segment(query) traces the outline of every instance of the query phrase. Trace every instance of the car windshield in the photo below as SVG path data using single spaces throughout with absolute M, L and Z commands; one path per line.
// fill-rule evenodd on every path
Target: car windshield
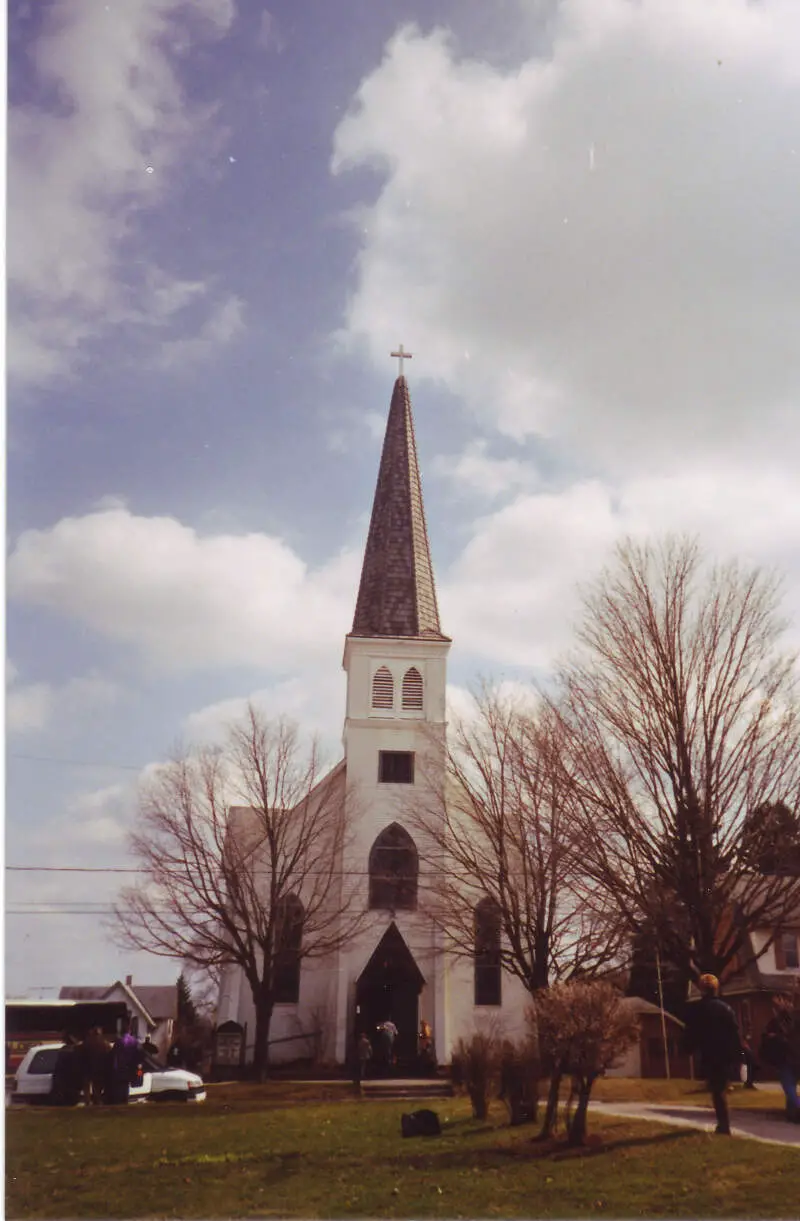
M 47 1048 L 39 1051 L 34 1055 L 28 1068 L 27 1072 L 34 1074 L 46 1074 L 54 1071 L 56 1061 L 59 1054 L 60 1048 Z

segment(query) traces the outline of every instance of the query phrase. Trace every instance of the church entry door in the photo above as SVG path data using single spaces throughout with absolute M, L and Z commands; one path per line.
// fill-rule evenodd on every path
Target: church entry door
M 413 1071 L 416 1067 L 419 995 L 425 981 L 406 943 L 393 921 L 378 944 L 357 982 L 356 991 L 356 1034 L 367 1032 L 376 1054 L 376 1061 L 380 1061 L 380 1044 L 377 1029 L 382 1022 L 389 1020 L 397 1027 L 397 1034 L 394 1047 L 397 1071 Z

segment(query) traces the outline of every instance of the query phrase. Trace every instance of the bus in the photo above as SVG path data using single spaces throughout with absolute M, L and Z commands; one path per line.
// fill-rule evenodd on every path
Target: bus
M 83 1000 L 21 1000 L 6 1000 L 5 1007 L 6 1075 L 13 1073 L 21 1062 L 30 1047 L 40 1043 L 62 1040 L 67 1032 L 80 1040 L 90 1028 L 99 1026 L 107 1036 L 116 1037 L 129 1015 L 125 1001 Z

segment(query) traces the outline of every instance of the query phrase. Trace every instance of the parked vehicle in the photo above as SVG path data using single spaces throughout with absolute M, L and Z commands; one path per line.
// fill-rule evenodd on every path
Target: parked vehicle
M 145 1052 L 140 1082 L 130 1087 L 130 1101 L 184 1101 L 203 1102 L 207 1096 L 203 1079 L 196 1074 L 180 1068 L 167 1067 Z M 58 1055 L 64 1045 L 61 1041 L 36 1045 L 28 1050 L 16 1073 L 12 1101 L 48 1102 L 52 1093 L 54 1071 Z

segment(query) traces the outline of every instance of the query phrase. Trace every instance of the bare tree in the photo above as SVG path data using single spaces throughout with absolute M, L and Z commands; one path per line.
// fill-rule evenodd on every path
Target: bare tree
M 721 976 L 749 959 L 749 932 L 756 928 L 777 929 L 800 900 L 800 878 L 767 874 L 753 866 L 752 831 L 754 810 L 783 801 L 796 810 L 800 781 L 800 719 L 797 700 L 795 658 L 781 648 L 784 625 L 778 616 L 777 579 L 733 565 L 709 567 L 695 542 L 670 538 L 658 544 L 621 544 L 614 563 L 587 592 L 577 649 L 562 667 L 560 722 L 573 797 L 572 818 L 582 834 L 585 871 L 618 905 L 633 930 L 647 923 L 664 955 L 680 966 L 687 979 L 708 971 Z
M 233 963 L 241 968 L 251 991 L 256 1017 L 254 1072 L 260 1081 L 267 1075 L 270 1024 L 276 997 L 287 983 L 297 986 L 300 961 L 327 956 L 353 937 L 365 915 L 350 881 L 342 877 L 341 860 L 347 834 L 344 767 L 339 766 L 322 778 L 316 744 L 304 753 L 295 727 L 285 721 L 267 722 L 251 706 L 244 721 L 229 728 L 227 749 L 181 753 L 141 789 L 139 823 L 129 845 L 145 876 L 141 883 L 123 891 L 115 912 L 117 936 L 126 945 L 207 969 Z
M 455 721 L 447 740 L 443 781 L 432 787 L 433 802 L 415 811 L 421 854 L 426 864 L 425 908 L 444 931 L 450 951 L 471 959 L 494 953 L 504 969 L 518 978 L 531 995 L 554 979 L 577 972 L 591 974 L 614 960 L 622 942 L 617 912 L 588 891 L 583 882 L 567 796 L 567 780 L 561 760 L 558 723 L 546 710 L 516 702 L 486 687 L 474 696 L 469 714 Z M 478 904 L 494 924 L 494 951 L 483 944 Z

